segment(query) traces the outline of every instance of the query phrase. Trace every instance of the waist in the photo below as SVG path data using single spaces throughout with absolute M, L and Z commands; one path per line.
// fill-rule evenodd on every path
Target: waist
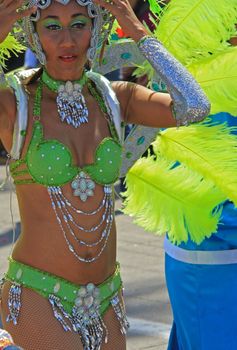
M 100 300 L 101 314 L 107 309 L 111 296 L 117 292 L 122 288 L 122 280 L 120 274 L 120 267 L 119 263 L 116 263 L 116 268 L 112 275 L 107 278 L 106 280 L 99 284 L 95 284 L 91 282 L 85 285 L 77 284 L 71 282 L 56 275 L 41 270 L 19 262 L 9 257 L 9 267 L 7 272 L 5 275 L 5 279 L 9 281 L 31 289 L 37 292 L 47 299 L 51 295 L 55 295 L 60 299 L 61 299 L 65 309 L 68 313 L 77 300 L 78 295 L 84 296 L 84 293 L 89 292 L 96 291 Z

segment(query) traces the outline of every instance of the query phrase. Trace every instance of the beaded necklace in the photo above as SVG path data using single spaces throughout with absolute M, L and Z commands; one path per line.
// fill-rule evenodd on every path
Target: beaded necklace
M 88 122 L 88 110 L 86 104 L 85 99 L 82 93 L 82 87 L 87 83 L 87 78 L 85 72 L 80 80 L 71 81 L 63 82 L 65 81 L 56 80 L 50 77 L 46 70 L 43 70 L 42 79 L 43 84 L 50 90 L 57 93 L 57 97 L 56 100 L 58 112 L 61 120 L 63 123 L 64 121 L 68 124 L 76 128 L 83 124 Z

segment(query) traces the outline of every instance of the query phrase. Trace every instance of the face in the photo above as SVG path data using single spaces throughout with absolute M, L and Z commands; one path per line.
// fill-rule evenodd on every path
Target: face
M 75 80 L 80 78 L 87 60 L 86 54 L 90 44 L 92 20 L 89 18 L 86 6 L 79 6 L 75 1 L 71 1 L 66 6 L 52 0 L 52 4 L 46 9 L 41 11 L 41 15 L 36 27 L 42 47 L 46 56 L 47 63 L 46 68 L 49 74 L 54 78 L 60 80 Z

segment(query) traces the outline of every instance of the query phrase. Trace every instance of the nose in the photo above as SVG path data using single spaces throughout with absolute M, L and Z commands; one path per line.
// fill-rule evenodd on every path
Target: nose
M 62 30 L 60 34 L 61 38 L 60 42 L 60 46 L 65 47 L 71 47 L 75 46 L 75 43 L 72 33 L 69 28 L 66 28 L 62 29 Z

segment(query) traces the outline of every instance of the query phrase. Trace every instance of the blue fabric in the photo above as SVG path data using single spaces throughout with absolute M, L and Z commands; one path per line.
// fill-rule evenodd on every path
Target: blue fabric
M 199 265 L 183 263 L 172 258 L 166 254 L 165 261 L 166 281 L 173 312 L 174 320 L 169 341 L 168 350 L 237 350 L 237 304 L 236 300 L 237 296 L 237 264 L 223 265 Z M 180 245 L 181 248 L 189 250 L 206 250 L 204 251 L 237 249 L 237 210 L 231 202 L 227 201 L 223 204 L 223 210 L 221 220 L 216 233 L 198 245 L 190 240 Z M 220 123 L 226 122 L 229 126 L 237 126 L 237 118 L 225 113 L 221 113 L 213 117 Z M 237 134 L 235 130 L 233 133 Z
M 39 64 L 39 62 L 36 57 L 34 53 L 29 49 L 27 49 L 25 53 L 25 57 L 24 66 L 28 69 L 32 68 L 36 68 Z
M 237 264 L 225 265 L 197 265 L 180 262 L 170 257 L 166 253 L 166 261 L 165 265 L 167 286 L 172 307 L 174 319 L 174 323 L 169 342 L 168 350 L 237 350 L 237 324 L 236 320 L 237 314 L 237 304 L 236 299 L 237 293 Z

